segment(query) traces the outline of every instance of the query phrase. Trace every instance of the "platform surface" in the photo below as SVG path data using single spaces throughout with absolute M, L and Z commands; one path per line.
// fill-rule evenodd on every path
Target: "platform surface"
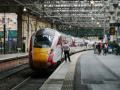
M 67 62 L 64 61 L 55 71 L 48 79 L 39 90 L 65 90 L 65 88 L 69 88 L 68 87 L 72 90 L 73 86 L 72 82 L 73 84 L 74 74 L 75 66 L 76 62 L 78 59 L 78 58 L 81 54 L 78 53 L 78 54 L 73 55 L 69 58 L 71 58 L 71 62 L 67 61 Z M 81 50 L 83 50 L 82 48 Z
M 120 90 L 120 56 L 118 56 L 110 54 L 106 55 L 106 56 L 94 54 L 92 50 L 88 51 L 82 52 L 72 55 L 71 57 L 71 61 L 73 62 L 63 62 L 57 69 L 49 78 L 39 90 Z
M 16 53 L 14 54 L 1 54 L 0 57 L 0 61 L 4 61 L 9 59 L 21 57 L 28 56 L 28 53 Z
M 86 52 L 81 56 L 77 62 L 76 66 L 74 82 L 74 89 L 72 90 L 120 90 L 120 56 L 116 56 L 116 55 L 109 54 L 105 56 L 101 54 L 102 55 L 93 54 L 93 51 L 88 51 Z

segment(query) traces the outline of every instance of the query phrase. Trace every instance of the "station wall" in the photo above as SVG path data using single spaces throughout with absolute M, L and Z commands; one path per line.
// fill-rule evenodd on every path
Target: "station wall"
M 11 36 L 9 34 L 11 33 L 7 33 L 11 31 L 12 32 L 17 31 L 17 14 L 13 13 L 0 13 L 0 42 L 1 42 L 5 41 L 3 40 L 4 34 L 4 25 L 5 23 L 6 33 L 6 37 Z M 6 38 L 6 41 L 8 41 L 8 38 Z M 15 36 L 14 38 L 16 38 Z M 5 21 L 4 22 L 4 20 L 5 20 Z

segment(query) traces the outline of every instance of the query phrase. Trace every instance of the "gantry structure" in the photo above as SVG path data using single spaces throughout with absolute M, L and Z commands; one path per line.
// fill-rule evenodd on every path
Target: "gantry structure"
M 7 10 L 5 9 L 7 12 L 17 12 L 18 7 L 20 6 L 24 8 L 26 8 L 32 13 L 37 15 L 41 18 L 47 18 L 51 20 L 52 20 L 53 23 L 59 23 L 59 24 L 64 26 L 64 25 L 69 27 L 84 28 L 92 28 L 96 29 L 100 28 L 103 29 L 107 29 L 109 28 L 109 24 L 111 19 L 116 20 L 114 21 L 119 22 L 119 18 L 120 12 L 119 10 L 120 6 L 120 0 L 0 0 L 0 11 L 1 13 L 4 9 L 4 7 L 8 7 Z

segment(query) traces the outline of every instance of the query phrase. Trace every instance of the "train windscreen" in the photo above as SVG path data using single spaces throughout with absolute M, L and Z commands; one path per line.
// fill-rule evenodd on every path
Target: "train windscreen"
M 37 35 L 35 38 L 34 43 L 34 47 L 39 48 L 50 48 L 52 44 L 53 38 L 53 36 L 47 35 Z

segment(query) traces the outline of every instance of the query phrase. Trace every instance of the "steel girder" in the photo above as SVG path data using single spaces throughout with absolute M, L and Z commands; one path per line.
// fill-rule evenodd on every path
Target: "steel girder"
M 107 29 L 109 25 L 109 19 L 108 17 L 110 16 L 109 11 L 110 7 L 113 3 L 114 0 L 94 0 L 94 5 L 92 5 L 90 4 L 90 0 L 0 0 L 0 7 L 2 7 L 3 9 L 0 9 L 1 12 L 5 7 L 12 7 L 8 10 L 11 12 L 17 11 L 17 8 L 19 6 L 25 7 L 31 11 L 31 12 L 36 14 L 40 16 L 41 17 L 47 18 L 51 18 L 55 24 L 56 21 L 61 23 L 79 27 L 83 27 L 100 28 L 97 23 L 98 21 L 100 25 L 101 23 L 101 28 L 105 27 L 104 26 L 104 20 L 106 24 L 107 25 L 105 25 Z M 119 19 L 120 13 L 119 8 L 120 10 L 120 6 L 118 6 L 118 21 Z M 118 0 L 119 2 L 117 3 L 120 3 L 120 0 Z M 13 7 L 17 7 L 15 8 L 11 8 Z M 112 16 L 115 17 L 115 15 Z

